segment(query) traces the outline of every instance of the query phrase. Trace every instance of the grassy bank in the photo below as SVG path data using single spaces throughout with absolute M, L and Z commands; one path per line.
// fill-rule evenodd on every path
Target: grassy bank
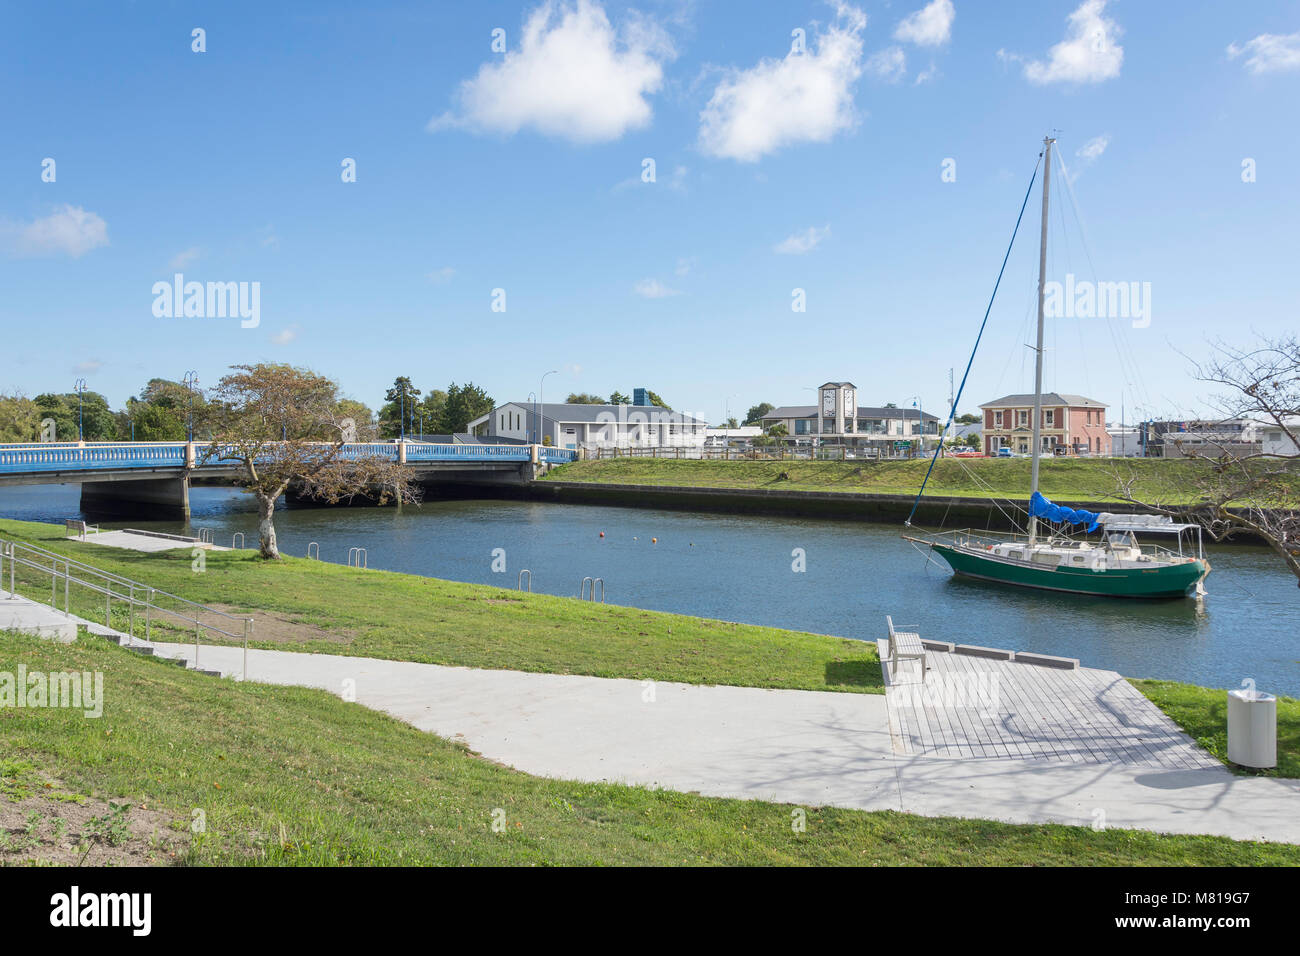
M 145 554 L 65 541 L 60 526 L 0 520 L 0 535 L 16 537 L 204 604 L 224 606 L 258 619 L 252 646 L 465 666 L 712 684 L 801 689 L 880 692 L 882 681 L 875 644 L 868 642 L 614 606 L 376 570 L 362 572 L 332 564 L 292 557 L 268 565 L 250 551 L 207 552 L 205 572 L 195 573 L 189 550 Z M 73 589 L 73 609 L 92 620 L 103 621 L 104 599 Z M 39 600 L 49 601 L 50 579 L 29 572 L 17 589 Z M 115 626 L 127 629 L 126 608 L 117 608 Z
M 792 829 L 792 806 L 534 778 L 485 761 L 464 748 L 320 691 L 236 683 L 207 677 L 89 638 L 70 646 L 0 633 L 0 671 L 14 671 L 19 663 L 46 671 L 102 671 L 106 704 L 99 720 L 61 709 L 0 709 L 0 812 L 18 800 L 30 824 L 3 835 L 20 850 L 2 856 L 8 862 L 43 861 L 55 855 L 57 840 L 82 839 L 57 823 L 78 800 L 98 799 L 125 808 L 123 830 L 142 812 L 164 821 L 167 861 L 197 864 L 443 864 L 1148 865 L 1299 865 L 1300 847 L 1056 825 L 1017 825 L 808 807 L 805 833 Z M 493 830 L 494 813 L 506 824 L 500 833 Z
M 916 495 L 930 462 L 926 461 L 745 461 L 622 458 L 574 462 L 552 470 L 543 480 L 731 489 L 778 490 L 900 495 Z M 1061 500 L 1114 501 L 1121 482 L 1131 482 L 1134 496 L 1169 505 L 1188 504 L 1195 498 L 1194 480 L 1207 463 L 1187 460 L 1133 459 L 1050 459 L 1042 461 L 1041 486 L 1047 497 Z M 1029 459 L 945 459 L 936 463 L 926 491 L 927 496 L 1025 498 L 1031 482 Z M 1300 501 L 1300 469 L 1294 490 Z

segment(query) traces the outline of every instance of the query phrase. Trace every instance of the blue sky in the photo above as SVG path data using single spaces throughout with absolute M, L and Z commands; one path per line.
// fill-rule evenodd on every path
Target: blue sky
M 1137 328 L 1125 317 L 1050 320 L 1045 385 L 1153 415 L 1197 407 L 1210 390 L 1190 377 L 1187 356 L 1207 355 L 1210 341 L 1295 331 L 1300 81 L 1300 4 L 1073 0 L 977 4 L 961 0 L 825 3 L 561 3 L 11 4 L 0 44 L 5 148 L 0 151 L 1 391 L 67 391 L 80 376 L 117 406 L 155 374 L 176 379 L 192 368 L 209 385 L 232 363 L 273 360 L 315 367 L 372 407 L 400 373 L 425 389 L 473 379 L 499 400 L 523 399 L 547 370 L 546 397 L 649 386 L 677 407 L 716 420 L 757 402 L 812 403 L 810 387 L 827 380 L 854 380 L 863 402 L 946 408 L 949 368 L 964 366 L 1044 134 L 1055 128 L 1079 212 L 1054 188 L 1050 277 L 1150 283 L 1150 326 Z M 1040 217 L 1034 196 L 961 408 L 1033 385 L 1029 349 Z M 237 318 L 156 318 L 153 285 L 180 270 L 188 281 L 260 282 L 260 325 L 242 329 Z M 805 290 L 806 312 L 792 312 L 792 289 Z M 356 182 L 341 181 L 344 159 L 356 160 Z M 493 312 L 493 289 L 505 289 L 505 312 Z M 791 53 L 794 29 L 804 30 L 804 53 Z M 495 28 L 504 29 L 505 53 L 491 50 Z M 655 182 L 642 181 L 644 159 L 655 160 Z M 193 51 L 193 29 L 204 29 L 205 52 Z M 44 159 L 55 160 L 55 181 L 42 181 Z

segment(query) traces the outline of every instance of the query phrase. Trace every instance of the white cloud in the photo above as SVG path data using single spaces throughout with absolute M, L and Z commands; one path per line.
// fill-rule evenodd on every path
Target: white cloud
M 1086 142 L 1076 153 L 1078 157 L 1087 162 L 1093 162 L 1101 156 L 1109 145 L 1110 139 L 1110 134 L 1102 134 Z
M 679 292 L 666 286 L 657 279 L 646 278 L 635 283 L 633 290 L 636 294 L 648 299 L 658 299 L 678 295 Z
M 1246 70 L 1255 74 L 1300 69 L 1300 31 L 1289 35 L 1271 34 L 1262 34 L 1242 45 L 1230 44 L 1226 51 L 1229 59 L 1235 59 L 1244 54 L 1250 54 L 1245 62 Z
M 731 70 L 718 85 L 700 115 L 699 143 L 705 153 L 751 163 L 781 147 L 802 142 L 829 142 L 835 134 L 851 127 L 855 121 L 852 88 L 862 71 L 862 35 L 867 19 L 860 9 L 838 2 L 836 20 L 817 35 L 815 47 L 803 53 L 790 52 L 782 59 L 765 59 L 747 70 Z
M 906 72 L 906 58 L 903 50 L 897 46 L 893 46 L 880 51 L 869 58 L 866 64 L 866 69 L 873 74 L 887 82 L 894 83 L 900 81 Z
M 79 374 L 94 374 L 102 368 L 104 363 L 101 361 L 92 359 L 81 362 L 75 365 L 73 369 L 74 373 Z
M 662 28 L 647 18 L 631 12 L 619 33 L 614 30 L 602 6 L 594 0 L 577 0 L 576 4 L 548 0 L 531 13 L 524 24 L 519 46 L 481 67 L 476 76 L 461 83 L 456 95 L 457 109 L 431 120 L 428 129 L 461 128 L 512 134 L 526 128 L 581 143 L 616 140 L 628 130 L 648 127 L 653 113 L 646 96 L 657 92 L 663 84 L 663 63 L 675 57 L 671 42 Z
M 94 248 L 108 244 L 107 225 L 101 217 L 80 207 L 66 205 L 50 215 L 17 228 L 16 249 L 20 254 L 33 255 L 51 255 L 64 254 L 77 258 Z
M 181 270 L 199 258 L 200 254 L 200 250 L 196 247 L 192 247 L 175 255 L 169 262 L 169 268 L 173 270 Z
M 940 75 L 939 70 L 932 61 L 929 68 L 918 73 L 913 84 L 918 85 L 932 81 Z
M 455 274 L 455 270 L 451 267 L 447 266 L 427 273 L 426 276 L 430 282 L 440 285 L 449 282 Z
M 894 33 L 894 39 L 922 46 L 939 46 L 947 43 L 951 36 L 951 27 L 956 14 L 952 0 L 933 0 L 926 6 L 903 19 L 898 25 Z
M 1035 60 L 1026 63 L 1024 69 L 1025 75 L 1032 83 L 1045 84 L 1057 82 L 1080 83 L 1093 83 L 1119 77 L 1123 57 L 1123 49 L 1116 41 L 1123 31 L 1115 21 L 1104 16 L 1107 0 L 1086 0 L 1067 17 L 1068 28 L 1066 39 L 1050 48 L 1048 62 Z
M 296 340 L 299 334 L 299 327 L 295 324 L 280 331 L 271 336 L 271 342 L 276 345 L 286 345 L 291 343 Z
M 774 246 L 773 251 L 779 254 L 801 255 L 809 252 L 822 242 L 830 233 L 830 227 L 828 225 L 822 228 L 810 227 L 805 231 L 793 234 Z
M 678 277 L 688 275 L 693 268 L 696 262 L 695 257 L 678 257 L 674 272 Z

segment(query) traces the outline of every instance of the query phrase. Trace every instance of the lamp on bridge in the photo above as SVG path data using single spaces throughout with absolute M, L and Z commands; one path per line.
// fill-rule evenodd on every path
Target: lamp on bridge
M 79 400 L 78 429 L 78 434 L 79 442 L 84 442 L 83 419 L 83 408 L 84 400 L 83 398 L 87 385 L 85 378 L 78 378 L 74 385 L 74 390 L 78 395 Z
M 193 443 L 193 406 L 194 392 L 199 382 L 196 371 L 192 370 L 186 372 L 183 380 L 183 384 L 189 392 L 189 405 L 187 425 L 188 440 Z

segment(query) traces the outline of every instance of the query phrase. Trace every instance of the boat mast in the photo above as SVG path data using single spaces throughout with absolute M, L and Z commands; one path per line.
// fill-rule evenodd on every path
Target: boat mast
M 1039 490 L 1039 473 L 1041 448 L 1042 386 L 1044 342 L 1044 323 L 1045 275 L 1047 263 L 1047 247 L 1049 216 L 1049 194 L 1053 138 L 1045 137 L 1044 166 L 1037 311 L 1037 324 L 1035 376 L 1035 398 L 1032 427 L 1031 496 Z M 1031 515 L 1028 527 L 1028 539 L 1031 546 L 1036 538 L 1038 519 Z

